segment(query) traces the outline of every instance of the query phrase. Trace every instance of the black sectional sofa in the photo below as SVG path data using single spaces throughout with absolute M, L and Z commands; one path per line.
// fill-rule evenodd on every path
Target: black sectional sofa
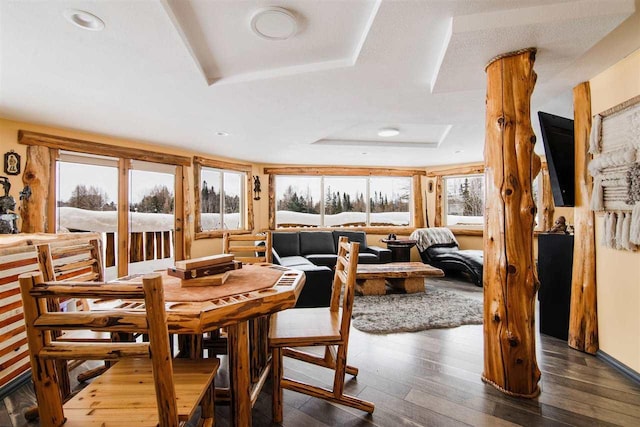
M 386 263 L 391 262 L 391 251 L 380 247 L 367 245 L 365 233 L 360 231 L 314 231 L 272 232 L 273 258 L 273 263 L 303 271 L 306 276 L 306 283 L 295 307 L 314 307 L 329 306 L 333 273 L 337 258 L 337 242 L 341 236 L 347 236 L 349 240 L 360 243 L 360 252 L 357 263 Z

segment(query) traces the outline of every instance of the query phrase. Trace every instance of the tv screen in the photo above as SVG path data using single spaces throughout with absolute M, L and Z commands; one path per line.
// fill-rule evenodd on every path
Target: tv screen
M 555 206 L 574 206 L 574 129 L 573 120 L 547 113 L 542 112 L 538 112 L 538 114 L 546 158 L 548 166 L 554 202 Z

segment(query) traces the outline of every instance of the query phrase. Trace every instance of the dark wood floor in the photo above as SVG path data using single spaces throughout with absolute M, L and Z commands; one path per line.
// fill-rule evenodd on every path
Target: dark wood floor
M 353 330 L 350 344 L 349 363 L 360 368 L 360 376 L 347 382 L 347 391 L 375 403 L 376 409 L 373 416 L 285 390 L 284 426 L 456 426 L 460 425 L 487 426 L 519 425 L 528 426 L 574 425 L 579 426 L 640 426 L 640 387 L 597 358 L 569 349 L 565 342 L 542 335 L 538 341 L 538 361 L 542 374 L 542 394 L 535 400 L 509 398 L 480 380 L 483 363 L 482 326 L 463 326 L 457 328 L 384 335 L 372 335 Z M 22 416 L 22 409 L 35 401 L 30 387 L 25 386 L 0 403 L 0 427 L 37 426 L 26 422 Z M 285 358 L 287 375 L 326 385 L 332 380 L 329 371 Z M 253 426 L 271 425 L 271 407 L 270 384 L 266 384 L 253 412 Z M 441 282 L 445 286 L 466 289 L 478 298 L 481 290 L 469 284 Z M 217 407 L 217 426 L 228 426 L 228 407 Z

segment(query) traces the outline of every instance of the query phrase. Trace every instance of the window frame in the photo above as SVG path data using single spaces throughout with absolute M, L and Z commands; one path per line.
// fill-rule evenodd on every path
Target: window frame
M 282 175 L 295 176 L 343 177 L 412 177 L 412 188 L 410 204 L 410 226 L 380 226 L 312 227 L 315 230 L 332 230 L 344 228 L 351 230 L 365 231 L 376 234 L 386 234 L 391 233 L 408 234 L 415 229 L 424 227 L 424 214 L 422 194 L 422 178 L 427 173 L 423 170 L 405 169 L 359 168 L 315 167 L 290 167 L 286 168 L 264 168 L 263 173 L 269 176 L 269 230 L 294 230 L 306 229 L 311 227 L 283 227 L 276 228 L 276 205 L 275 182 L 276 176 Z
M 479 175 L 484 175 L 484 164 L 467 165 L 434 170 L 427 172 L 427 177 L 431 179 L 435 179 L 435 214 L 434 227 L 448 227 L 456 234 L 461 235 L 482 236 L 484 229 L 484 220 L 482 226 L 463 225 L 459 226 L 451 226 L 445 225 L 446 211 L 446 189 L 444 185 L 445 178 L 461 177 Z M 553 224 L 554 207 L 548 170 L 547 163 L 542 160 L 540 171 L 538 175 L 538 200 L 535 201 L 539 217 L 539 221 L 534 230 L 535 234 L 545 231 Z
M 252 171 L 252 166 L 248 164 L 230 162 L 215 160 L 197 156 L 194 156 L 193 160 L 194 178 L 194 202 L 195 224 L 195 239 L 216 238 L 222 237 L 223 233 L 238 234 L 246 234 L 251 232 L 254 227 L 254 222 L 253 205 L 251 197 Z M 245 174 L 244 189 L 244 194 L 245 199 L 242 204 L 240 213 L 244 218 L 243 227 L 238 229 L 229 229 L 201 230 L 201 203 L 200 199 L 201 187 L 201 173 L 203 167 L 219 170 L 221 173 L 228 172 Z
M 113 145 L 101 142 L 66 137 L 22 130 L 18 130 L 18 143 L 25 145 L 42 147 L 48 149 L 49 177 L 46 202 L 44 207 L 46 211 L 45 231 L 55 233 L 56 224 L 56 184 L 58 179 L 56 165 L 60 151 L 68 151 L 79 155 L 86 154 L 94 156 L 101 156 L 118 159 L 118 234 L 129 236 L 129 222 L 128 208 L 129 196 L 129 172 L 132 160 L 176 166 L 175 203 L 174 215 L 175 221 L 175 229 L 174 256 L 176 261 L 189 258 L 191 249 L 190 245 L 189 230 L 184 227 L 185 219 L 190 213 L 184 203 L 188 190 L 185 186 L 186 170 L 191 164 L 191 159 L 185 156 L 117 145 Z M 126 239 L 118 239 L 118 257 L 117 261 L 118 269 L 118 276 L 128 275 L 129 237 Z
M 479 177 L 484 178 L 484 173 L 469 173 L 467 174 L 455 174 L 447 175 L 442 177 L 443 183 L 443 195 L 442 199 L 443 207 L 442 206 L 443 212 L 442 221 L 445 227 L 448 227 L 454 229 L 469 229 L 473 230 L 483 228 L 484 220 L 484 206 L 485 202 L 484 197 L 485 197 L 484 190 L 484 181 L 483 184 L 483 192 L 482 196 L 483 200 L 483 212 L 482 217 L 483 219 L 481 224 L 477 225 L 472 224 L 450 225 L 447 223 L 448 213 L 448 197 L 446 181 L 448 179 L 455 179 L 474 178 Z

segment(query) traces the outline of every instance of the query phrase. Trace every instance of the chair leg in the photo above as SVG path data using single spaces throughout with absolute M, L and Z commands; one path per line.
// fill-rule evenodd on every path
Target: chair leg
M 215 395 L 215 386 L 213 380 L 203 398 L 201 402 L 201 424 L 204 426 L 215 426 L 215 401 L 214 403 Z
M 276 347 L 272 349 L 272 417 L 274 422 L 281 423 L 283 419 L 283 392 L 281 384 L 283 377 L 283 361 L 282 348 Z

